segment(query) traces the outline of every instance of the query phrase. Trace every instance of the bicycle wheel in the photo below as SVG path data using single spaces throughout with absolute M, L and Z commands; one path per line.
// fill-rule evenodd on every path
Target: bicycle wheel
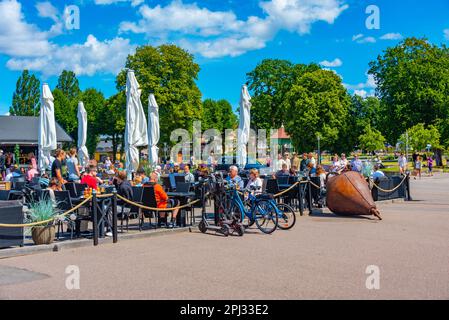
M 244 213 L 239 206 L 233 203 L 229 209 L 228 212 L 228 217 L 229 215 L 230 219 L 234 219 L 241 222 L 242 225 L 245 229 L 249 227 L 250 223 L 250 221 L 246 215 Z
M 277 204 L 278 212 L 278 227 L 283 230 L 288 230 L 292 228 L 295 225 L 296 221 L 296 215 L 293 208 L 290 206 L 286 204 Z
M 278 217 L 276 208 L 272 202 L 264 200 L 256 202 L 256 208 L 254 214 L 254 218 L 256 225 L 259 229 L 261 231 L 266 234 L 270 234 L 275 231 L 278 225 Z

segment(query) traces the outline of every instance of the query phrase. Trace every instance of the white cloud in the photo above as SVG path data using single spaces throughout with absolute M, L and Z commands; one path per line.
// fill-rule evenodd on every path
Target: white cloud
M 325 67 L 339 67 L 343 65 L 343 62 L 338 58 L 337 58 L 332 61 L 325 60 L 320 62 L 319 64 Z
M 367 78 L 366 82 L 361 83 L 354 85 L 348 84 L 344 84 L 345 87 L 349 90 L 353 91 L 354 94 L 361 96 L 365 98 L 369 96 L 374 96 L 375 94 L 375 90 L 377 87 L 374 76 L 369 74 L 367 74 Z
M 352 41 L 354 41 L 360 44 L 369 43 L 376 43 L 376 39 L 373 37 L 369 36 L 365 37 L 364 34 L 357 34 L 352 37 Z
M 149 39 L 171 41 L 179 44 L 194 53 L 198 53 L 206 57 L 236 56 L 251 50 L 259 49 L 265 47 L 267 42 L 273 39 L 278 30 L 284 29 L 301 34 L 310 32 L 311 26 L 314 22 L 323 21 L 332 24 L 337 18 L 348 6 L 343 4 L 341 0 L 272 0 L 258 3 L 265 13 L 264 18 L 251 16 L 243 20 L 238 19 L 233 11 L 212 11 L 206 8 L 199 7 L 196 3 L 186 5 L 181 0 L 176 0 L 165 6 L 158 5 L 154 7 L 144 5 L 139 8 L 140 20 L 136 22 L 130 21 L 125 21 L 120 24 L 120 33 L 131 32 L 145 34 Z
M 45 18 L 49 18 L 56 22 L 58 19 L 59 12 L 57 8 L 53 6 L 50 2 L 46 1 L 47 2 L 38 2 L 35 6 L 38 12 L 38 16 Z
M 445 29 L 444 31 L 443 29 L 445 39 L 448 40 L 449 40 L 449 29 Z
M 12 70 L 17 70 L 28 69 L 32 71 L 40 71 L 44 77 L 55 75 L 59 75 L 64 70 L 72 70 L 78 75 L 86 75 L 91 76 L 97 73 L 110 73 L 115 74 L 119 72 L 124 66 L 127 56 L 135 50 L 135 46 L 130 44 L 129 39 L 117 38 L 110 40 L 100 41 L 90 34 L 84 44 L 74 44 L 66 46 L 59 46 L 52 44 L 51 49 L 47 55 L 41 57 L 20 59 L 21 58 L 12 58 L 7 63 L 7 67 Z
M 106 5 L 115 4 L 121 2 L 131 2 L 131 4 L 133 7 L 141 4 L 145 1 L 143 0 L 95 0 L 95 4 L 100 5 Z
M 362 97 L 365 98 L 368 96 L 368 92 L 362 89 L 363 90 L 354 90 L 354 94 Z
M 13 0 L 0 2 L 0 53 L 17 57 L 32 57 L 44 55 L 48 53 L 50 49 L 50 46 L 47 40 L 48 34 L 39 30 L 35 25 L 26 23 L 22 12 L 21 4 L 15 0 Z
M 380 37 L 381 40 L 399 40 L 403 39 L 403 36 L 399 33 L 388 33 Z
M 41 72 L 44 77 L 60 74 L 63 69 L 72 70 L 79 75 L 93 75 L 98 72 L 111 73 L 116 73 L 122 68 L 128 54 L 132 53 L 136 46 L 132 45 L 129 40 L 118 37 L 111 40 L 100 41 L 92 35 L 87 36 L 86 43 L 61 46 L 51 42 L 49 38 L 63 32 L 62 17 L 57 9 L 49 2 L 36 3 L 36 7 L 39 17 L 52 19 L 55 23 L 49 31 L 41 31 L 37 26 L 29 24 L 24 20 L 21 4 L 15 0 L 5 0 L 0 2 L 0 48 L 0 52 L 11 57 L 6 64 L 9 69 L 14 70 L 28 69 L 32 71 Z

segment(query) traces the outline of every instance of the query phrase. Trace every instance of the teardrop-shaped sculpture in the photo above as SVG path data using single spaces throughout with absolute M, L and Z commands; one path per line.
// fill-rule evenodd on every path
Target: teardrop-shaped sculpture
M 340 175 L 329 177 L 326 186 L 327 193 L 326 198 L 327 207 L 335 214 L 348 216 L 361 215 L 374 215 L 382 220 L 380 213 L 377 208 L 372 196 L 367 182 L 362 175 L 356 172 L 345 172 Z

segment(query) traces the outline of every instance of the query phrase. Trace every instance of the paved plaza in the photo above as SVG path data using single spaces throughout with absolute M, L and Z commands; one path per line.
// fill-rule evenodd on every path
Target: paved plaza
M 97 247 L 87 247 L 0 260 L 0 299 L 165 299 L 418 299 L 449 299 L 449 175 L 440 174 L 435 177 L 412 181 L 412 202 L 381 203 L 380 207 L 384 221 L 367 218 L 340 218 L 326 212 L 317 212 L 312 216 L 298 217 L 297 226 L 290 231 L 278 231 L 271 235 L 263 234 L 252 228 L 243 238 L 205 235 L 196 231 L 171 234 L 143 239 L 121 241 L 117 244 L 103 244 Z M 68 290 L 66 286 L 66 267 L 72 265 L 80 269 L 80 290 Z M 367 266 L 377 266 L 379 270 L 379 290 L 370 290 L 366 288 Z

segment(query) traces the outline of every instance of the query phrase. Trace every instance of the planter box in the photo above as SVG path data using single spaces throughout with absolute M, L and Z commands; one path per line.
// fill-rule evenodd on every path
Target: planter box
M 23 207 L 19 202 L 15 201 L 0 201 L 0 223 L 5 224 L 23 224 L 24 220 Z M 23 228 L 10 228 L 0 227 L 0 248 L 15 246 L 23 246 L 24 242 L 24 237 Z

